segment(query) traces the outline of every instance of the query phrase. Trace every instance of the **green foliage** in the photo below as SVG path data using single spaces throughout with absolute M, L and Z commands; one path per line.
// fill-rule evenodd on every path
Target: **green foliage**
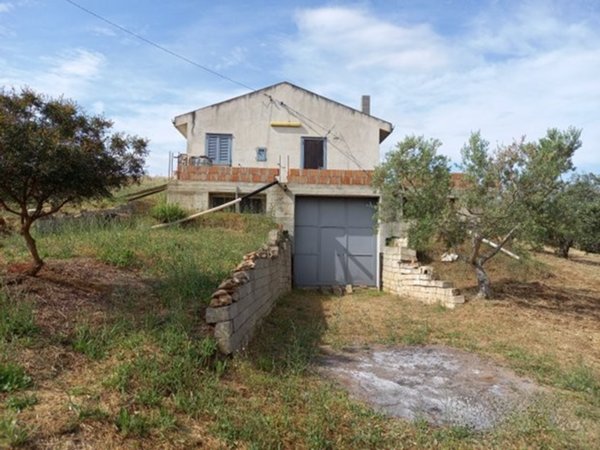
M 89 116 L 76 104 L 70 100 L 49 98 L 25 88 L 19 93 L 12 91 L 0 91 L 0 207 L 10 213 L 17 215 L 21 222 L 21 231 L 36 266 L 31 275 L 37 273 L 43 264 L 30 233 L 31 224 L 38 219 L 55 213 L 66 204 L 84 200 L 111 196 L 111 191 L 141 178 L 147 149 L 147 140 L 118 133 L 111 134 L 112 122 L 100 116 Z
M 32 385 L 32 380 L 22 367 L 11 363 L 4 364 L 0 363 L 0 392 L 10 392 L 26 388 Z
M 569 371 L 563 373 L 561 377 L 558 380 L 558 385 L 563 388 L 587 394 L 588 398 L 600 405 L 600 380 L 590 368 L 584 364 L 580 364 Z
M 577 175 L 567 182 L 561 184 L 559 189 L 550 195 L 547 202 L 545 202 L 537 219 L 533 235 L 534 240 L 555 247 L 557 255 L 567 258 L 570 247 L 577 246 L 588 251 L 600 251 L 600 177 L 591 174 Z
M 101 250 L 98 255 L 98 259 L 106 263 L 117 267 L 124 268 L 135 266 L 137 259 L 134 251 L 127 247 L 114 245 L 109 245 Z
M 141 413 L 131 412 L 125 408 L 121 408 L 115 420 L 115 424 L 118 430 L 125 436 L 136 436 L 140 437 L 145 436 L 151 431 L 151 423 L 150 419 Z
M 78 326 L 75 331 L 75 335 L 72 342 L 73 349 L 78 352 L 82 353 L 92 359 L 102 359 L 114 341 L 119 332 L 119 327 L 115 326 L 110 327 L 106 326 L 95 329 L 86 324 Z
M 162 223 L 168 223 L 183 219 L 188 216 L 188 212 L 177 203 L 168 203 L 164 202 L 158 204 L 153 207 L 150 213 L 153 218 Z
M 37 332 L 35 321 L 31 304 L 27 302 L 19 296 L 13 293 L 10 294 L 6 291 L 0 289 L 0 338 L 6 341 L 10 341 L 17 337 L 30 336 Z
M 30 438 L 28 429 L 22 426 L 13 415 L 6 415 L 0 418 L 0 447 L 4 448 L 13 447 L 18 447 L 22 446 L 28 442 Z
M 379 219 L 386 222 L 410 220 L 409 240 L 412 247 L 420 250 L 427 248 L 430 239 L 443 222 L 448 205 L 448 198 L 450 194 L 450 174 L 449 159 L 436 153 L 442 142 L 435 140 L 428 140 L 421 136 L 408 136 L 396 146 L 394 150 L 388 154 L 384 163 L 376 169 L 372 183 L 381 193 L 381 206 L 378 211 Z
M 14 395 L 7 398 L 6 402 L 6 406 L 11 409 L 18 411 L 20 411 L 33 406 L 37 404 L 38 400 L 37 396 L 33 395 Z
M 536 142 L 517 141 L 492 152 L 489 145 L 478 132 L 472 134 L 462 150 L 461 181 L 452 187 L 448 159 L 438 155 L 439 141 L 411 136 L 407 137 L 388 155 L 384 164 L 377 168 L 374 178 L 374 186 L 383 194 L 378 215 L 385 221 L 404 219 L 409 222 L 409 244 L 418 250 L 426 249 L 434 237 L 438 237 L 473 266 L 477 276 L 481 297 L 490 297 L 489 280 L 484 268 L 484 264 L 517 236 L 526 236 L 533 227 L 550 195 L 560 187 L 562 175 L 573 169 L 572 156 L 581 145 L 579 129 L 569 128 L 565 132 L 550 128 L 545 137 Z M 499 248 L 488 250 L 483 245 L 484 239 L 496 242 Z M 461 254 L 459 247 L 469 249 Z
M 77 408 L 79 420 L 106 421 L 110 416 L 108 412 L 98 407 L 84 407 L 86 406 Z
M 212 371 L 213 363 L 216 350 L 216 343 L 212 338 L 194 339 L 180 327 L 168 327 L 156 331 L 157 337 L 153 340 L 160 350 L 151 354 L 140 355 L 133 361 L 118 366 L 108 384 L 121 392 L 131 394 L 138 404 L 148 406 L 159 406 L 165 397 L 190 392 L 198 387 L 204 375 Z

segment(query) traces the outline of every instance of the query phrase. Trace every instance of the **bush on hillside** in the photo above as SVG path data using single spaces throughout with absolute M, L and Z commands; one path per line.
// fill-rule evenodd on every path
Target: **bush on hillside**
M 187 211 L 178 204 L 174 203 L 160 203 L 152 208 L 150 214 L 153 218 L 162 223 L 168 223 L 176 221 L 184 218 L 188 215 Z

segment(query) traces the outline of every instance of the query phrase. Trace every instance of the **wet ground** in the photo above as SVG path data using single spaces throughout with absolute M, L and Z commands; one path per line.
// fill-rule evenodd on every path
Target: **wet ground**
M 471 353 L 441 346 L 420 346 L 412 347 L 361 349 L 332 354 L 322 357 L 319 363 L 320 371 L 325 375 L 337 381 L 355 397 L 367 402 L 377 410 L 386 414 L 411 420 L 423 419 L 433 424 L 466 426 L 478 430 L 488 429 L 500 423 L 507 415 L 526 406 L 528 398 L 538 389 L 534 383 Z

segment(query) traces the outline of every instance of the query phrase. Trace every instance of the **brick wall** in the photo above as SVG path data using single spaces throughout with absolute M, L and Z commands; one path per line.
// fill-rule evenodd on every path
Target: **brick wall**
M 290 169 L 288 176 L 288 183 L 309 184 L 342 185 L 371 185 L 373 171 L 353 170 L 328 170 L 306 169 Z
M 401 240 L 392 246 L 385 246 L 383 251 L 382 278 L 382 287 L 385 291 L 414 298 L 426 304 L 440 304 L 448 308 L 453 308 L 458 304 L 464 303 L 464 297 L 459 290 L 454 288 L 451 282 L 436 280 L 431 266 L 421 266 L 416 260 L 416 252 L 406 246 L 406 241 Z
M 262 249 L 244 256 L 243 260 L 234 271 L 231 277 L 223 281 L 212 297 L 210 305 L 206 311 L 206 322 L 213 326 L 214 334 L 221 352 L 229 354 L 241 349 L 251 338 L 257 326 L 264 317 L 268 315 L 277 299 L 282 295 L 290 291 L 292 283 L 291 272 L 291 244 L 289 238 L 278 230 L 273 230 L 269 235 L 268 244 Z
M 177 179 L 183 181 L 245 182 L 266 184 L 274 180 L 279 173 L 279 169 L 273 168 L 245 167 L 213 166 L 193 166 L 183 165 L 178 167 Z M 305 169 L 289 169 L 288 183 L 327 185 L 360 185 L 367 186 L 371 184 L 373 171 L 353 170 L 327 170 Z
M 179 166 L 177 173 L 177 179 L 184 181 L 215 181 L 238 182 L 242 182 L 266 184 L 275 180 L 275 178 L 279 173 L 279 169 L 267 168 L 252 168 L 221 166 Z

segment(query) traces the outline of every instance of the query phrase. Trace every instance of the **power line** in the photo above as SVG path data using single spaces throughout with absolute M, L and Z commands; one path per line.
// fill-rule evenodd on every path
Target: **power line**
M 140 35 L 117 23 L 112 21 L 101 15 L 81 5 L 73 0 L 64 0 L 68 3 L 86 13 L 134 37 L 139 40 L 183 61 L 225 80 L 242 87 L 251 91 L 255 91 L 256 89 L 244 83 L 227 76 L 197 62 L 185 56 L 175 52 L 155 42 Z M 304 120 L 312 123 L 325 131 L 325 138 L 329 135 L 332 129 L 324 126 L 279 100 L 265 93 L 264 95 L 268 97 L 271 102 L 277 102 L 289 112 L 300 120 Z M 331 146 L 355 163 L 361 170 L 366 171 L 355 156 L 345 140 L 337 135 L 333 136 L 344 141 L 348 147 L 348 153 L 331 142 Z M 309 126 L 315 132 L 321 135 L 322 133 Z
M 144 37 L 116 23 L 81 5 L 72 0 L 64 0 L 67 2 L 81 10 L 114 27 L 162 51 L 199 68 L 216 76 L 252 91 L 257 90 L 243 83 L 233 79 L 216 71 L 194 61 L 159 44 Z

